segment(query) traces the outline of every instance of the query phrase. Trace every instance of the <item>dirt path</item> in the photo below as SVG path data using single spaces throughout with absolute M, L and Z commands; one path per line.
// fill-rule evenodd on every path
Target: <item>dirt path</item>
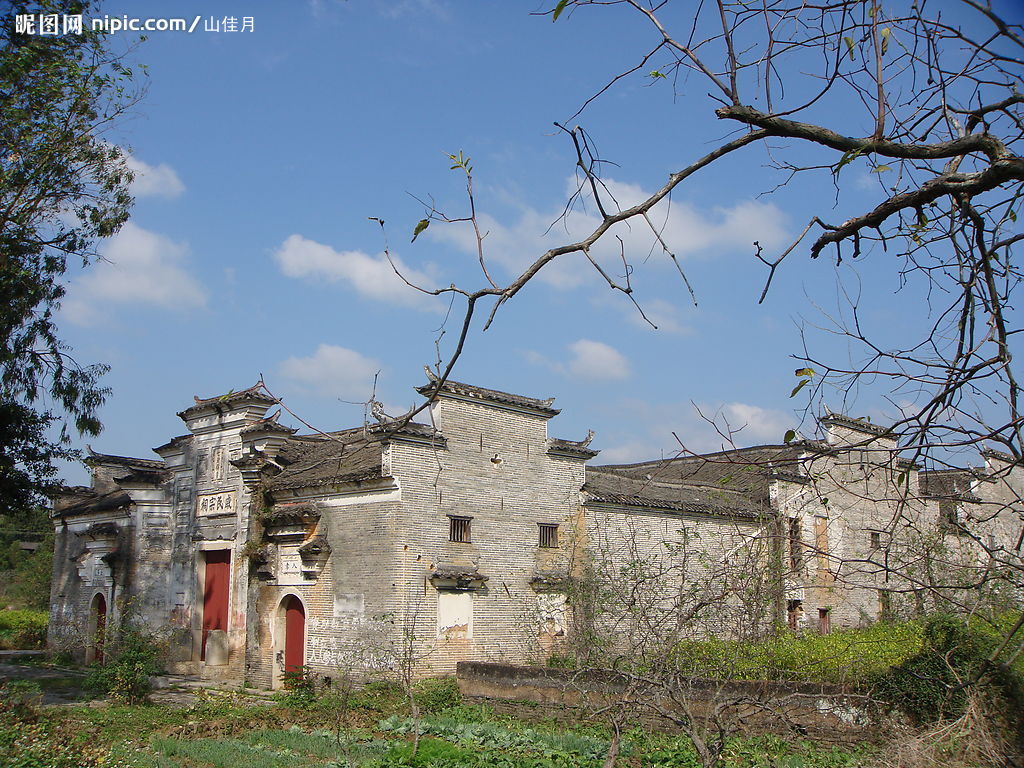
M 108 702 L 105 697 L 85 688 L 84 683 L 86 674 L 82 670 L 61 667 L 0 662 L 0 683 L 9 680 L 21 680 L 32 681 L 39 685 L 43 692 L 42 705 L 47 706 L 62 706 L 77 705 L 106 706 Z M 193 689 L 186 690 L 176 687 L 168 687 L 155 690 L 150 694 L 149 699 L 152 704 L 181 708 L 192 706 L 195 702 L 197 692 Z
M 84 689 L 84 673 L 78 670 L 59 667 L 19 664 L 3 662 L 0 665 L 0 682 L 11 680 L 25 680 L 35 682 L 43 691 L 43 705 L 64 704 L 89 701 L 96 698 L 95 694 Z

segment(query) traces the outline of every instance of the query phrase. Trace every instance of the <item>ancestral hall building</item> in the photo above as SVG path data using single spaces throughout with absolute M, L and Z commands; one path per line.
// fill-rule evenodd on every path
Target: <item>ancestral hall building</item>
M 56 536 L 49 643 L 76 649 L 89 661 L 101 657 L 106 630 L 129 618 L 167 635 L 175 671 L 268 687 L 280 686 L 284 670 L 304 666 L 328 676 L 351 664 L 369 665 L 415 636 L 415 663 L 421 674 L 450 672 L 458 660 L 532 661 L 574 630 L 567 585 L 595 558 L 626 558 L 629 552 L 696 547 L 707 562 L 727 563 L 744 541 L 767 540 L 761 565 L 778 573 L 768 617 L 814 632 L 871 622 L 909 595 L 924 600 L 925 574 L 913 576 L 912 567 L 927 549 L 929 568 L 985 568 L 984 552 L 1000 551 L 1019 558 L 1021 469 L 1007 455 L 989 452 L 983 469 L 925 473 L 898 458 L 884 428 L 837 414 L 822 420 L 827 438 L 628 465 L 587 466 L 597 454 L 588 443 L 548 437 L 548 421 L 559 413 L 553 402 L 449 381 L 441 386 L 425 424 L 396 425 L 390 420 L 332 433 L 303 435 L 279 423 L 274 400 L 258 387 L 196 402 L 179 414 L 189 431 L 154 449 L 158 460 L 91 453 L 92 486 L 69 489 L 53 501 Z M 880 567 L 879 552 L 906 568 Z

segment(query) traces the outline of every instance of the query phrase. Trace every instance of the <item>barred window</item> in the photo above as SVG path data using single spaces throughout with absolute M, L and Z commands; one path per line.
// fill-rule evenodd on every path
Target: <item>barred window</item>
M 539 548 L 558 548 L 558 525 L 554 524 L 538 524 L 539 530 Z
M 802 528 L 800 519 L 796 517 L 790 517 L 788 523 L 789 554 L 790 568 L 793 571 L 798 571 L 803 568 L 804 548 L 802 537 Z
M 471 543 L 471 518 L 450 516 L 449 540 L 452 542 L 463 543 Z

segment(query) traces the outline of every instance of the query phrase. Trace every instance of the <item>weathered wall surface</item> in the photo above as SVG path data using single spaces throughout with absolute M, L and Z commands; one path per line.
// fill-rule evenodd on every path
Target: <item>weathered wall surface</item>
M 290 571 L 279 561 L 273 577 L 255 576 L 254 617 L 246 676 L 250 684 L 268 687 L 280 686 L 284 645 L 283 603 L 291 594 L 301 599 L 305 612 L 305 664 L 317 675 L 333 678 L 343 673 L 383 667 L 393 619 L 398 609 L 396 571 L 397 530 L 402 509 L 400 500 L 359 502 L 349 498 L 342 504 L 328 497 L 306 497 L 316 502 L 321 516 L 294 545 L 323 535 L 332 549 L 316 578 Z M 277 545 L 277 558 L 288 558 L 286 542 Z
M 612 507 L 594 504 L 586 507 L 587 554 L 594 578 L 602 585 L 602 592 L 619 604 L 597 606 L 598 615 L 605 610 L 625 615 L 614 618 L 614 632 L 623 635 L 638 626 L 640 636 L 652 626 L 678 627 L 674 616 L 689 615 L 680 633 L 696 638 L 710 635 L 748 638 L 760 636 L 774 623 L 777 611 L 776 596 L 780 583 L 775 561 L 775 530 L 769 517 L 759 520 L 703 514 Z
M 786 563 L 790 574 L 786 599 L 800 601 L 797 628 L 816 630 L 864 626 L 880 618 L 885 600 L 880 596 L 893 574 L 880 565 L 882 550 L 888 550 L 891 566 L 896 564 L 897 552 L 891 547 L 897 536 L 910 536 L 914 532 L 935 527 L 926 505 L 919 499 L 917 473 L 912 468 L 896 459 L 895 443 L 880 434 L 885 431 L 868 423 L 851 426 L 842 423 L 855 420 L 837 419 L 829 424 L 828 451 L 808 455 L 803 465 L 805 478 L 801 483 L 786 478 L 775 482 L 774 503 L 789 534 L 794 523 L 799 533 L 799 554 L 794 558 L 794 540 L 788 534 Z
M 867 697 L 839 686 L 808 684 L 690 680 L 687 688 L 688 712 L 695 718 L 706 718 L 710 709 L 725 702 L 734 703 L 733 720 L 741 734 L 756 735 L 768 733 L 795 738 L 810 738 L 820 743 L 835 744 L 864 742 L 879 738 L 879 723 L 884 709 Z M 529 719 L 566 718 L 574 722 L 587 713 L 621 697 L 626 686 L 623 680 L 611 674 L 598 672 L 582 673 L 565 670 L 463 661 L 458 665 L 457 676 L 460 691 L 466 703 L 485 704 L 497 711 Z M 642 696 L 636 708 L 637 719 L 649 726 L 671 731 L 679 729 L 677 725 L 644 705 Z M 662 699 L 660 705 L 679 713 L 684 711 Z
M 434 406 L 434 421 L 447 439 L 446 448 L 396 443 L 391 448 L 391 469 L 403 488 L 403 527 L 398 570 L 404 602 L 403 613 L 417 616 L 433 647 L 424 662 L 431 673 L 452 673 L 458 661 L 470 659 L 513 660 L 522 661 L 535 656 L 539 648 L 538 595 L 529 582 L 537 574 L 567 572 L 572 550 L 571 522 L 578 513 L 584 468 L 583 460 L 549 455 L 546 416 L 482 403 L 443 398 Z M 474 570 L 487 579 L 455 596 L 455 590 L 436 587 L 430 576 L 444 566 Z M 449 542 L 450 516 L 470 518 L 470 542 Z M 559 547 L 548 549 L 539 547 L 539 527 L 541 523 L 559 526 Z

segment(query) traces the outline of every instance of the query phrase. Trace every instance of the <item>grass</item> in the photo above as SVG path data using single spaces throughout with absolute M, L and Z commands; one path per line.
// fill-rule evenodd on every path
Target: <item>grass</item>
M 227 701 L 203 701 L 190 709 L 173 709 L 157 706 L 112 706 L 99 709 L 73 708 L 45 713 L 54 726 L 86 743 L 112 748 L 111 765 L 139 768 L 349 768 L 383 768 L 393 766 L 453 768 L 600 768 L 608 742 L 608 733 L 594 724 L 570 729 L 556 724 L 526 724 L 511 718 L 495 716 L 484 707 L 453 706 L 422 718 L 420 746 L 414 757 L 412 744 L 414 725 L 405 711 L 367 712 L 366 726 L 336 730 L 331 718 L 320 712 L 300 712 L 281 707 L 250 707 Z M 733 739 L 727 751 L 726 768 L 845 768 L 859 764 L 863 750 L 828 750 L 809 744 L 790 744 L 777 738 Z M 698 763 L 691 747 L 684 738 L 636 731 L 625 737 L 619 764 L 669 768 L 696 768 Z M 381 701 L 366 702 L 366 707 L 379 705 Z

